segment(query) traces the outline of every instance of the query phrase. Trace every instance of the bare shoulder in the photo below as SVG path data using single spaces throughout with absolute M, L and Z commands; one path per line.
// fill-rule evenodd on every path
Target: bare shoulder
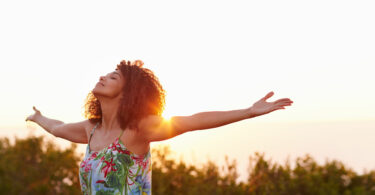
M 74 124 L 76 125 L 83 129 L 84 129 L 87 139 L 88 141 L 91 132 L 95 126 L 96 124 L 95 122 L 91 122 L 87 119 L 76 123 Z
M 147 115 L 147 116 L 142 118 L 139 122 L 138 124 L 138 128 L 142 131 L 149 129 L 156 125 L 161 123 L 164 119 L 165 120 L 163 117 L 156 115 Z
M 88 120 L 85 120 L 81 122 L 83 126 L 85 129 L 87 135 L 89 136 L 91 132 L 97 123 L 93 122 L 91 122 L 87 119 Z
M 67 123 L 64 123 L 55 127 L 53 130 L 53 134 L 57 137 L 58 137 L 77 143 L 87 143 L 89 130 L 92 125 L 89 120 L 83 120 L 83 121 Z
M 157 115 L 148 115 L 144 117 L 138 122 L 138 126 L 139 132 L 138 131 L 139 137 L 143 138 L 139 141 L 147 142 L 147 136 L 151 134 L 149 133 L 152 133 L 154 127 L 158 124 L 163 120 L 163 118 Z
M 142 134 L 142 138 L 145 142 L 162 141 L 176 136 L 186 132 L 191 128 L 189 124 L 190 123 L 191 123 L 190 117 L 180 116 L 174 116 L 168 119 L 165 119 L 164 117 L 157 115 L 147 115 L 149 116 L 143 118 L 139 123 L 138 125 L 139 129 Z

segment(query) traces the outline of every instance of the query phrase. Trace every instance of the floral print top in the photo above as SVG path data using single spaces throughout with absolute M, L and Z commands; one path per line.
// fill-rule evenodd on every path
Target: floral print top
M 123 130 L 120 135 L 115 141 L 105 148 L 100 151 L 90 151 L 90 141 L 95 129 L 99 123 L 97 123 L 91 132 L 85 155 L 79 166 L 79 178 L 82 192 L 84 195 L 93 194 L 122 194 L 135 195 L 151 195 L 151 156 L 150 149 L 146 155 L 138 155 L 131 152 L 125 147 L 120 138 L 123 132 Z

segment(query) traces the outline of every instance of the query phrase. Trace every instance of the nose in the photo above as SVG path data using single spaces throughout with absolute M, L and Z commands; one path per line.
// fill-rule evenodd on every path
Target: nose
M 105 78 L 105 76 L 100 76 L 100 77 L 99 81 L 103 81 Z

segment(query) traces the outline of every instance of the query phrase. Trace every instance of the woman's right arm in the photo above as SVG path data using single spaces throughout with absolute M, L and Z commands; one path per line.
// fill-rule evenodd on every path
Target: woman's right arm
M 48 132 L 55 136 L 55 137 L 59 137 L 68 140 L 72 142 L 86 144 L 88 143 L 87 135 L 86 130 L 86 126 L 90 123 L 88 122 L 90 121 L 86 120 L 80 122 L 70 123 L 64 123 L 64 122 L 46 117 L 41 114 L 40 111 L 34 107 L 32 108 L 36 111 L 35 112 L 34 114 L 27 117 L 26 121 L 30 120 L 36 123 Z

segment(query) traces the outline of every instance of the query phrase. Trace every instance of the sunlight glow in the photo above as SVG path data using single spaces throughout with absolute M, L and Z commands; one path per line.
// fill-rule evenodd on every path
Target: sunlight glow
M 167 93 L 165 109 L 161 116 L 169 123 L 173 116 L 187 116 L 200 112 L 238 109 L 250 106 L 272 90 L 276 94 L 269 101 L 274 101 L 280 98 L 289 98 L 295 102 L 291 107 L 222 127 L 187 133 L 159 143 L 171 144 L 173 150 L 189 155 L 191 151 L 196 151 L 200 161 L 207 154 L 220 160 L 225 154 L 235 157 L 245 166 L 249 154 L 257 150 L 266 151 L 268 155 L 282 160 L 289 153 L 296 155 L 309 152 L 322 159 L 326 156 L 346 160 L 355 168 L 366 167 L 373 168 L 375 157 L 366 155 L 372 153 L 375 143 L 370 138 L 375 137 L 375 103 L 374 76 L 375 30 L 373 24 L 375 1 L 293 1 L 239 1 L 235 3 L 220 1 L 190 1 L 182 6 L 169 2 L 120 1 L 116 4 L 87 1 L 73 1 L 46 9 L 43 1 L 24 1 L 21 7 L 18 1 L 3 1 L 0 7 L 0 16 L 8 20 L 3 20 L 0 44 L 2 70 L 0 80 L 2 84 L 0 107 L 0 134 L 4 136 L 25 135 L 33 128 L 40 134 L 48 134 L 39 126 L 34 123 L 25 123 L 24 119 L 33 112 L 33 104 L 47 117 L 68 122 L 76 122 L 84 119 L 82 112 L 83 101 L 102 75 L 112 72 L 120 61 L 142 59 L 145 67 L 151 69 L 160 80 Z M 124 7 L 132 8 L 124 11 Z

